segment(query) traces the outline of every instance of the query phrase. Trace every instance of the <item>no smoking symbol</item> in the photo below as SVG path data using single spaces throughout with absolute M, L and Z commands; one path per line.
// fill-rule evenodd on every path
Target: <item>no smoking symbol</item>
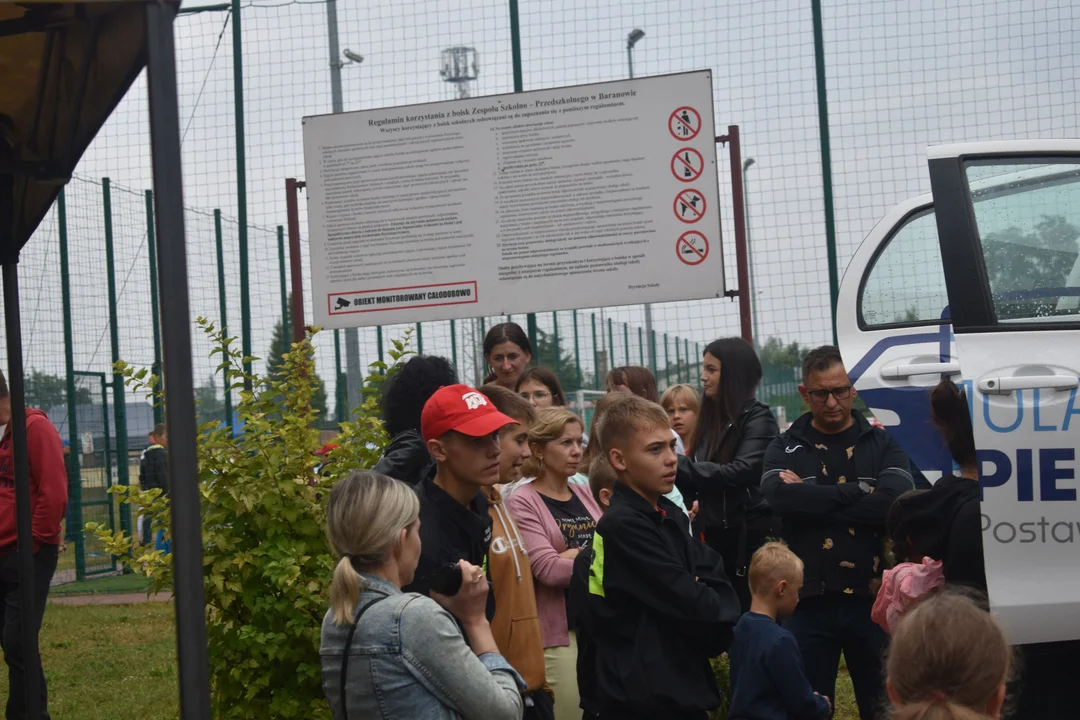
M 702 233 L 695 231 L 688 231 L 681 236 L 677 242 L 677 255 L 680 261 L 688 265 L 692 266 L 701 264 L 707 257 L 709 252 L 709 244 L 707 239 Z
M 706 204 L 704 196 L 701 192 L 695 189 L 686 189 L 679 192 L 675 199 L 673 208 L 677 218 L 683 222 L 689 224 L 698 222 L 705 215 Z
M 690 148 L 685 148 L 680 150 L 672 157 L 671 166 L 672 172 L 676 179 L 685 182 L 692 182 L 700 177 L 704 168 L 704 160 L 702 156 L 696 149 Z
M 693 108 L 689 106 L 684 106 L 675 110 L 669 117 L 669 131 L 676 140 L 687 141 L 694 139 L 700 131 L 702 124 L 700 114 Z

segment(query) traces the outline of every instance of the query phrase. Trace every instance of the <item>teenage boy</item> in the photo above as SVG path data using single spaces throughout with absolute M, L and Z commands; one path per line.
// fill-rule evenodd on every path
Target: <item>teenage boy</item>
M 530 561 L 519 531 L 501 497 L 500 486 L 520 479 L 523 463 L 531 454 L 528 442 L 528 433 L 537 416 L 532 405 L 517 393 L 498 385 L 488 384 L 479 389 L 497 410 L 515 421 L 499 430 L 500 456 L 499 484 L 483 488 L 492 525 L 488 568 L 495 600 L 495 614 L 490 624 L 495 641 L 501 653 L 522 677 L 528 687 L 523 691 L 525 708 L 523 718 L 527 720 L 540 720 L 554 717 L 553 697 L 545 691 L 546 675 L 542 638 Z
M 798 642 L 812 688 L 823 696 L 833 697 L 841 652 L 847 662 L 862 720 L 876 719 L 884 697 L 882 659 L 888 638 L 870 615 L 883 570 L 884 519 L 894 499 L 914 487 L 906 454 L 884 429 L 872 426 L 853 406 L 856 394 L 837 347 L 825 345 L 810 352 L 803 364 L 800 394 L 811 410 L 793 423 L 766 451 L 761 489 L 771 508 L 782 519 L 784 540 L 805 565 L 805 582 L 798 607 L 787 626 Z
M 465 385 L 452 385 L 438 389 L 425 404 L 421 416 L 421 432 L 428 451 L 436 462 L 436 473 L 423 479 L 417 487 L 420 504 L 420 524 L 421 552 L 413 583 L 403 588 L 404 592 L 416 592 L 430 596 L 432 584 L 448 566 L 464 559 L 475 565 L 488 568 L 488 550 L 492 537 L 492 522 L 488 512 L 488 504 L 482 489 L 497 484 L 500 478 L 500 430 L 516 421 L 497 410 L 487 397 L 475 389 Z M 487 619 L 492 620 L 495 610 L 495 594 L 489 592 L 487 600 Z
M 733 720 L 826 720 L 831 713 L 831 703 L 827 698 L 814 692 L 806 678 L 801 655 L 795 637 L 777 623 L 792 616 L 797 605 L 803 582 L 803 565 L 796 555 L 782 543 L 770 542 L 758 549 L 752 558 L 748 575 L 751 598 L 750 610 L 741 617 L 735 628 L 735 638 L 729 651 L 732 693 L 729 716 Z
M 675 446 L 666 412 L 656 404 L 634 395 L 619 399 L 606 412 L 599 432 L 601 445 L 618 479 L 609 508 L 598 522 L 593 541 L 594 556 L 589 577 L 589 607 L 596 650 L 596 701 L 600 719 L 634 720 L 662 717 L 671 720 L 705 720 L 708 711 L 721 703 L 710 660 L 727 650 L 740 609 L 739 599 L 724 572 L 721 557 L 688 533 L 686 515 L 664 495 L 673 489 L 678 466 Z
M 143 452 L 140 459 L 139 482 L 141 490 L 157 488 L 161 490 L 162 496 L 167 496 L 169 488 L 167 470 L 167 432 L 165 424 L 157 424 L 148 435 L 150 444 Z M 144 517 L 143 522 L 143 543 L 148 545 L 153 541 L 150 517 Z M 162 536 L 164 531 L 158 531 Z

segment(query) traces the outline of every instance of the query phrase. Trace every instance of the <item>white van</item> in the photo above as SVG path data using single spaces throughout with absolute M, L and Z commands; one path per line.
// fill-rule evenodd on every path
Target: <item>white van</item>
M 983 541 L 991 606 L 1014 644 L 1080 639 L 1080 510 L 1076 455 L 1080 439 L 1080 209 L 1080 140 L 994 142 L 941 146 L 928 150 L 931 193 L 902 203 L 873 229 L 850 261 L 840 286 L 836 322 L 840 347 L 860 396 L 931 481 L 952 470 L 952 461 L 929 421 L 928 389 L 947 376 L 966 386 L 983 477 Z

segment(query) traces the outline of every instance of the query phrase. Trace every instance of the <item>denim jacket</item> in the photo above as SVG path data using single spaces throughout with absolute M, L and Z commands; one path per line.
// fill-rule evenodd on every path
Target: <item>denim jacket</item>
M 488 653 L 477 657 L 469 647 L 451 614 L 429 598 L 415 593 L 404 593 L 385 579 L 363 573 L 364 590 L 354 613 L 374 599 L 382 598 L 363 613 L 349 649 L 346 685 L 347 717 L 341 705 L 341 674 L 344 646 L 350 627 L 335 624 L 332 611 L 327 613 L 322 624 L 320 652 L 324 690 L 335 720 L 494 720 L 519 720 L 524 709 L 520 689 L 525 687 L 522 679 L 499 653 Z

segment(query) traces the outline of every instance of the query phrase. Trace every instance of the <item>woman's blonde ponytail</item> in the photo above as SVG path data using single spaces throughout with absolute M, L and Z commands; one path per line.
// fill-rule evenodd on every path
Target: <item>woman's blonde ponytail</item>
M 418 519 L 419 499 L 413 490 L 403 483 L 378 473 L 364 471 L 353 473 L 338 481 L 331 492 L 327 510 L 327 533 L 331 548 L 342 557 L 335 568 L 330 589 L 330 601 L 335 623 L 341 625 L 350 624 L 364 586 L 360 571 L 374 570 L 384 564 L 397 543 L 402 529 L 408 528 Z

